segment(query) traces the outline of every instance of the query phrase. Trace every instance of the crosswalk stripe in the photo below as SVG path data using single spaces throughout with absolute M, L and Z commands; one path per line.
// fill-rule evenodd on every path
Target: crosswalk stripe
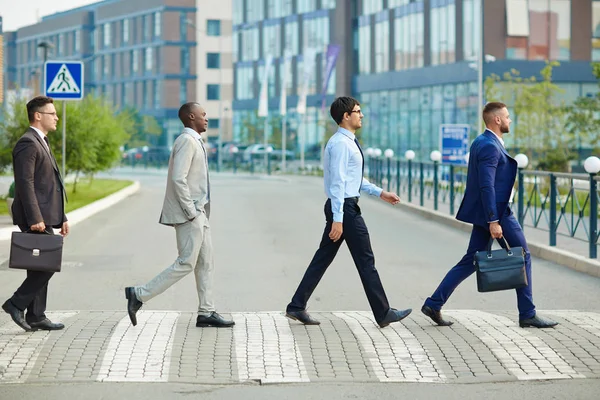
M 300 350 L 295 340 L 287 318 L 279 312 L 263 312 L 259 313 L 233 313 L 232 316 L 236 323 L 234 327 L 234 341 L 239 381 L 259 380 L 263 383 L 276 383 L 309 382 L 308 376 Z
M 445 312 L 486 344 L 502 365 L 520 380 L 553 379 L 583 378 L 586 377 L 576 372 L 562 356 L 545 344 L 543 340 L 528 330 L 520 328 L 511 319 L 497 315 L 480 311 L 468 310 L 454 311 Z M 547 360 L 552 359 L 552 364 Z
M 443 382 L 447 377 L 436 367 L 435 362 L 431 361 L 426 350 L 421 345 L 417 339 L 409 330 L 399 323 L 393 324 L 384 329 L 377 328 L 369 312 L 337 312 L 333 314 L 344 320 L 348 325 L 364 350 L 374 372 L 378 379 L 383 382 Z
M 0 326 L 0 382 L 5 383 L 18 383 L 26 381 L 37 360 L 41 350 L 51 333 L 51 331 L 40 331 L 33 334 L 26 333 L 19 327 L 14 324 L 12 320 Z M 63 321 L 78 314 L 78 312 L 50 312 L 46 314 L 48 318 L 55 321 Z
M 116 325 L 104 355 L 101 368 L 97 378 L 98 381 L 130 381 L 163 382 L 168 381 L 171 355 L 176 322 L 179 317 L 180 312 L 141 311 L 137 314 L 138 325 L 134 327 L 127 316 Z

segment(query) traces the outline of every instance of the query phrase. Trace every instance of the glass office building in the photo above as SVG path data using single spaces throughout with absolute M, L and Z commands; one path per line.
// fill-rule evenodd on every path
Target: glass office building
M 538 76 L 547 59 L 559 61 L 561 65 L 554 70 L 553 81 L 564 90 L 559 96 L 568 103 L 578 97 L 597 92 L 596 80 L 591 73 L 590 60 L 598 59 L 600 45 L 596 25 L 600 25 L 600 2 L 587 0 L 364 0 L 358 8 L 357 22 L 359 55 L 354 90 L 366 108 L 363 140 L 369 146 L 394 149 L 398 155 L 412 148 L 421 159 L 428 159 L 430 152 L 439 148 L 439 125 L 446 123 L 470 124 L 472 138 L 477 134 L 478 114 L 478 82 L 477 59 L 480 46 L 483 42 L 483 80 L 492 73 L 501 76 L 510 70 L 518 70 L 523 77 Z M 483 99 L 505 101 L 510 107 L 512 99 Z M 483 20 L 483 37 L 479 36 Z M 512 144 L 508 134 L 507 147 Z
M 538 76 L 547 59 L 559 61 L 561 65 L 554 70 L 553 79 L 563 90 L 559 97 L 566 102 L 597 92 L 597 82 L 591 71 L 590 61 L 600 61 L 600 0 L 291 0 L 285 1 L 237 0 L 234 13 L 234 87 L 234 135 L 242 140 L 250 121 L 262 126 L 262 119 L 256 119 L 262 65 L 269 52 L 280 60 L 287 50 L 294 55 L 294 62 L 289 66 L 293 79 L 288 82 L 288 106 L 293 111 L 301 81 L 302 57 L 308 47 L 322 48 L 310 86 L 306 130 L 308 144 L 319 142 L 323 129 L 318 87 L 321 83 L 322 55 L 326 44 L 333 43 L 343 46 L 336 68 L 336 77 L 330 82 L 328 102 L 336 95 L 352 94 L 362 102 L 365 116 L 361 137 L 366 146 L 392 149 L 399 155 L 412 148 L 421 159 L 428 159 L 429 153 L 439 147 L 439 125 L 445 123 L 470 124 L 473 138 L 477 133 L 479 92 L 477 58 L 483 44 L 483 80 L 492 74 L 500 76 L 515 68 L 523 77 Z M 269 78 L 270 108 L 275 116 L 278 112 L 280 72 L 276 67 Z M 301 121 L 292 113 L 291 121 Z M 493 99 L 504 100 L 510 106 L 511 99 Z M 507 145 L 511 145 L 509 134 Z

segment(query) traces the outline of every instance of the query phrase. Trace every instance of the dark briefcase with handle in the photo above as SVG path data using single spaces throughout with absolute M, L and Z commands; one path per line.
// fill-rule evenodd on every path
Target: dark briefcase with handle
M 496 250 L 492 250 L 492 244 L 494 240 L 491 238 L 485 251 L 476 252 L 474 262 L 476 270 L 478 292 L 488 292 L 522 288 L 528 285 L 527 277 L 525 267 L 525 253 L 522 247 L 517 247 L 511 248 L 503 237 L 500 239 L 504 241 L 506 248 Z
M 34 233 L 29 231 L 27 232 L 12 232 L 9 262 L 9 268 L 48 272 L 60 272 L 62 261 L 63 237 L 60 235 L 54 235 L 46 232 L 42 233 Z

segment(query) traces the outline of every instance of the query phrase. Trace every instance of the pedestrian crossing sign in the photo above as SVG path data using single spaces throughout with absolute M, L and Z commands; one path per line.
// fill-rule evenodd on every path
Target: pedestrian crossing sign
M 45 73 L 44 77 L 45 87 L 45 95 L 54 99 L 61 100 L 80 100 L 83 98 L 84 76 L 84 67 L 82 62 L 76 61 L 47 61 L 45 64 Z

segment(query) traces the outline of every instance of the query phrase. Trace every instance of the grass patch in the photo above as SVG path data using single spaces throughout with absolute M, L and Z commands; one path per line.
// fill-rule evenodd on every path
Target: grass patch
M 66 188 L 68 195 L 68 202 L 66 205 L 66 211 L 67 213 L 110 195 L 132 184 L 132 181 L 103 179 L 94 179 L 82 178 L 77 184 L 77 192 L 73 193 L 73 183 L 67 183 Z M 5 200 L 0 200 L 0 215 L 8 215 L 7 205 Z
M 110 195 L 132 184 L 133 181 L 102 179 L 91 179 L 85 178 L 78 181 L 77 186 L 77 192 L 73 194 L 73 183 L 66 183 L 66 188 L 68 196 L 68 202 L 65 207 L 67 213 Z

